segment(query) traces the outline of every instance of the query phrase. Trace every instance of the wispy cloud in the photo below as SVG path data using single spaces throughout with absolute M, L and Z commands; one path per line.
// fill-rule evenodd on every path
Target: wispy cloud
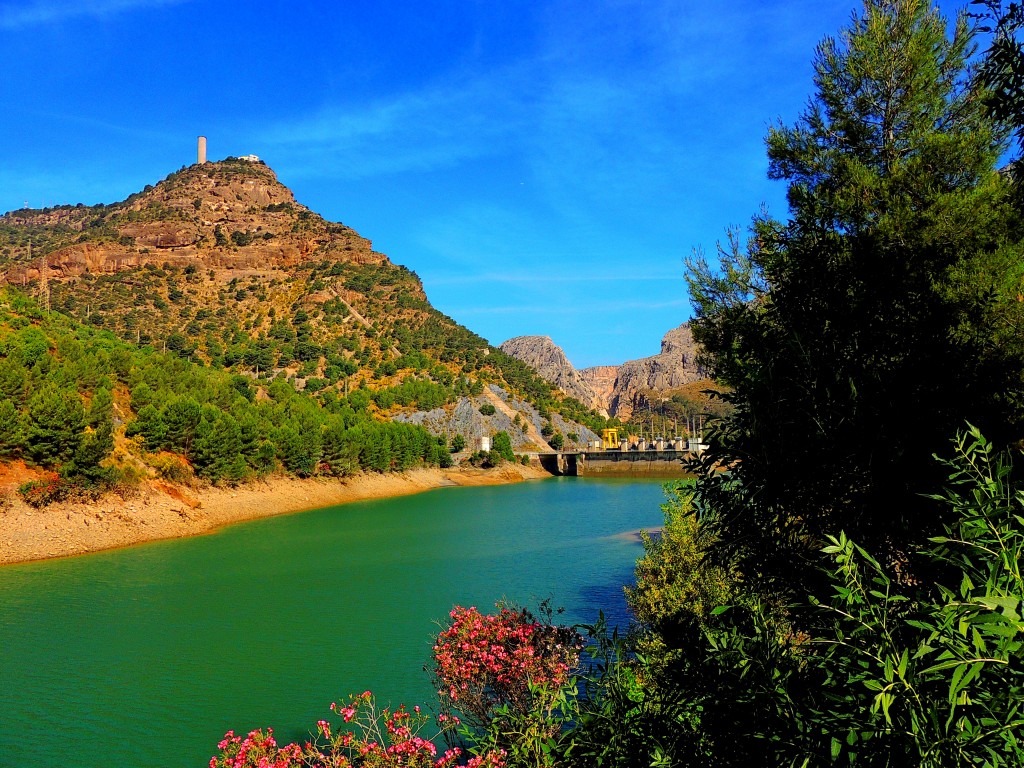
M 37 0 L 33 1 L 27 2 L 3 3 L 0 7 L 0 29 L 9 30 L 18 30 L 41 25 L 60 23 L 74 18 L 85 17 L 103 17 L 133 10 L 181 4 L 190 0 Z
M 250 143 L 287 160 L 293 171 L 305 176 L 359 179 L 401 173 L 453 168 L 477 158 L 499 156 L 516 159 L 546 191 L 547 200 L 559 209 L 577 199 L 620 197 L 634 194 L 623 182 L 624 177 L 670 178 L 678 171 L 671 162 L 685 156 L 673 134 L 676 105 L 684 92 L 707 82 L 707 63 L 697 64 L 698 55 L 683 48 L 672 51 L 687 58 L 664 60 L 662 50 L 647 43 L 643 34 L 622 29 L 620 12 L 555 2 L 559 9 L 535 48 L 525 47 L 519 59 L 492 69 L 471 67 L 439 74 L 432 84 L 414 91 L 385 93 L 374 100 L 341 99 L 257 129 Z M 569 30 L 570 43 L 562 36 Z
M 300 175 L 360 178 L 406 172 L 426 171 L 454 166 L 464 161 L 501 151 L 524 127 L 524 106 L 511 91 L 509 84 L 519 78 L 511 73 L 498 72 L 463 78 L 455 78 L 415 92 L 397 93 L 371 102 L 330 104 L 313 113 L 272 124 L 256 134 L 252 140 L 267 152 L 288 155 L 294 168 Z
M 53 108 L 57 105 L 49 105 L 44 109 L 25 108 L 16 104 L 7 108 L 8 117 L 14 116 L 36 120 L 42 119 L 51 124 L 65 124 L 72 127 L 69 131 L 77 128 L 94 129 L 102 133 L 119 135 L 138 138 L 144 140 L 156 140 L 164 142 L 172 142 L 180 140 L 180 132 L 162 127 L 155 129 L 145 124 L 127 120 L 115 121 Z

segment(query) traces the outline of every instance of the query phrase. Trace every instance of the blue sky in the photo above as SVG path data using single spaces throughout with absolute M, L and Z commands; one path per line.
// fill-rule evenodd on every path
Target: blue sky
M 196 135 L 208 136 L 210 158 L 255 153 L 266 161 L 303 204 L 370 237 L 376 249 L 420 274 L 433 305 L 496 344 L 518 334 L 549 334 L 579 368 L 656 354 L 663 333 L 689 318 L 682 261 L 696 247 L 711 252 L 730 226 L 745 226 L 762 205 L 784 217 L 784 186 L 767 180 L 763 138 L 772 121 L 794 122 L 812 90 L 811 58 L 817 41 L 845 26 L 856 4 L 850 0 L 702 3 L 667 0 L 363 2 L 286 2 L 282 0 L 0 0 L 0 141 L 6 149 L 0 168 L 0 210 L 65 203 L 114 202 L 194 161 Z

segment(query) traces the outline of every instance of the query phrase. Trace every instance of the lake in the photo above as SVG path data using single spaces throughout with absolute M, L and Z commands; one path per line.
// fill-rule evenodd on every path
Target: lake
M 507 486 L 440 489 L 413 496 L 356 503 L 236 525 L 209 536 L 153 544 L 69 559 L 0 568 L 0 765 L 104 767 L 117 766 L 205 767 L 224 731 L 273 726 L 280 742 L 305 738 L 332 703 L 369 688 L 382 703 L 433 705 L 426 665 L 437 626 L 455 603 L 489 609 L 502 598 L 530 607 L 547 598 L 565 608 L 562 623 L 591 622 L 602 608 L 613 623 L 628 623 L 621 586 L 632 581 L 633 564 L 643 551 L 635 530 L 661 526 L 661 482 L 557 478 Z

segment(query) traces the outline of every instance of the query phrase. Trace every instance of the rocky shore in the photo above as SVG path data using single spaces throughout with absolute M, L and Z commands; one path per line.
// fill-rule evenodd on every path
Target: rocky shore
M 152 480 L 126 499 L 111 493 L 95 502 L 63 502 L 37 510 L 25 504 L 16 495 L 8 494 L 8 503 L 0 509 L 0 565 L 77 555 L 152 541 L 205 534 L 234 523 L 361 500 L 401 496 L 447 486 L 500 485 L 551 476 L 546 471 L 533 467 L 510 464 L 487 470 L 468 468 L 441 469 L 425 468 L 398 474 L 365 473 L 345 480 L 274 477 L 232 488 L 187 489 Z

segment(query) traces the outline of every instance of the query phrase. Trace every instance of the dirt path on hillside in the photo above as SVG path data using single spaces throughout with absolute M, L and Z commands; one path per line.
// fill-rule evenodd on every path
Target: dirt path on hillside
M 406 495 L 446 486 L 498 485 L 548 477 L 549 473 L 534 467 L 509 464 L 492 469 L 419 469 L 400 474 L 368 473 L 344 480 L 273 478 L 233 488 L 184 489 L 154 480 L 141 487 L 136 495 L 123 499 L 113 493 L 94 503 L 60 503 L 41 509 L 32 509 L 6 487 L 8 504 L 0 505 L 0 565 L 75 555 L 151 541 L 205 534 L 232 523 L 362 500 Z

